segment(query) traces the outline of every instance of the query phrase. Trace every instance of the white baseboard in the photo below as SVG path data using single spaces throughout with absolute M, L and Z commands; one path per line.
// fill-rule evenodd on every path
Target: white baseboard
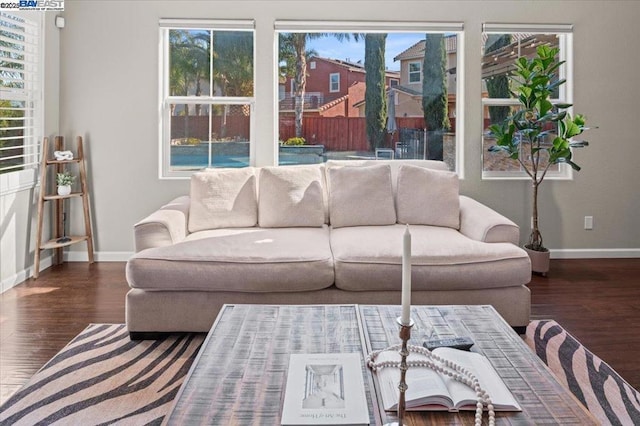
M 33 266 L 21 271 L 5 279 L 0 282 L 0 293 L 2 293 L 29 279 L 33 274 Z M 100 262 L 125 262 L 135 253 L 131 252 L 94 252 L 94 260 Z M 73 251 L 65 251 L 63 257 L 64 261 L 73 262 L 88 262 L 88 256 L 87 252 Z M 52 266 L 53 262 L 53 256 L 51 255 L 41 259 L 40 264 L 40 272 Z
M 135 253 L 131 252 L 94 252 L 94 260 L 98 262 L 125 262 Z M 64 254 L 64 260 L 71 262 L 88 262 L 88 255 L 86 251 L 66 251 Z
M 3 280 L 0 284 L 0 293 L 2 293 L 29 279 L 33 274 L 33 266 L 30 267 L 19 272 Z M 40 272 L 48 268 L 52 265 L 53 261 L 53 256 L 48 256 L 40 259 Z
M 622 248 L 618 249 L 550 249 L 550 254 L 552 259 L 577 259 L 600 258 L 640 258 L 640 248 Z

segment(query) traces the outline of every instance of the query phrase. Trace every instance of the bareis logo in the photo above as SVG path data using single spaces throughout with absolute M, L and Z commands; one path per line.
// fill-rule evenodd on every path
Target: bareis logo
M 51 9 L 62 8 L 64 5 L 64 0 L 19 0 L 19 8 L 35 8 L 44 10 L 45 9 Z

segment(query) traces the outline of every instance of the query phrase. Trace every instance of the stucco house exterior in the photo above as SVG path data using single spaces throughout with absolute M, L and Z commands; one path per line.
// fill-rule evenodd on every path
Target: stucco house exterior
M 343 117 L 360 117 L 359 111 L 356 104 L 364 100 L 366 86 L 365 81 L 366 72 L 364 64 L 351 62 L 347 60 L 325 58 L 314 56 L 307 61 L 307 78 L 305 94 L 304 116 Z M 294 114 L 293 78 L 287 77 L 284 83 L 279 84 L 279 100 L 280 114 Z M 393 71 L 386 71 L 386 87 L 394 86 L 400 82 L 400 73 Z
M 425 41 L 421 40 L 394 57 L 394 61 L 400 61 L 400 84 L 394 88 L 395 92 L 396 106 L 396 117 L 419 117 L 423 116 L 422 104 L 422 80 L 423 76 L 422 69 L 425 50 Z M 445 36 L 447 84 L 449 117 L 453 124 L 455 120 L 456 94 L 456 67 L 457 59 L 456 54 L 457 44 L 457 40 L 456 36 Z

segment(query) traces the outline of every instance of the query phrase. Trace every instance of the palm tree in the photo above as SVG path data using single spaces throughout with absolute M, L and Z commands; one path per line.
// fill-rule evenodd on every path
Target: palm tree
M 244 31 L 215 31 L 213 35 L 214 44 L 213 47 L 213 55 L 215 58 L 213 70 L 215 83 L 220 87 L 221 91 L 224 96 L 253 96 L 253 37 L 252 33 Z
M 295 75 L 296 52 L 291 41 L 291 33 L 279 33 L 279 70 L 278 68 L 279 76 L 279 83 L 285 83 L 287 78 Z M 312 55 L 310 51 L 306 51 L 304 56 L 308 59 Z
M 252 96 L 254 91 L 253 80 L 254 67 L 253 62 L 253 34 L 245 31 L 214 31 L 213 36 L 213 49 L 212 54 L 214 58 L 213 75 L 213 81 L 220 90 L 223 96 L 232 96 L 245 97 Z M 222 117 L 220 131 L 220 138 L 226 137 L 228 108 L 226 104 L 222 109 Z
M 294 55 L 281 56 L 279 60 L 295 60 L 294 85 L 293 89 L 294 95 L 295 125 L 295 129 L 296 137 L 302 137 L 302 121 L 304 110 L 304 101 L 306 86 L 307 41 L 325 37 L 332 36 L 341 41 L 350 39 L 349 34 L 343 33 L 283 33 L 280 38 L 280 42 L 289 45 L 280 47 L 280 51 L 289 52 Z M 358 40 L 359 35 L 354 35 L 355 39 Z M 289 64 L 288 68 L 292 68 Z
M 210 79 L 210 61 L 213 59 L 210 54 L 210 33 L 204 31 L 170 30 L 169 36 L 170 48 L 170 94 L 186 96 L 193 87 L 196 96 L 200 96 L 202 92 L 201 81 Z M 189 137 L 189 106 L 185 103 L 184 108 L 185 119 L 184 134 L 185 138 Z M 195 114 L 200 115 L 200 106 L 198 103 L 195 107 Z M 171 105 L 171 114 L 174 114 L 175 106 Z

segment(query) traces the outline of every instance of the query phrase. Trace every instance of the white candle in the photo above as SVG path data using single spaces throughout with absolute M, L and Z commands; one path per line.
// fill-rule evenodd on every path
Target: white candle
M 401 322 L 405 325 L 409 325 L 410 321 L 411 291 L 411 236 L 408 224 L 407 224 L 403 239 L 402 271 L 402 307 Z

